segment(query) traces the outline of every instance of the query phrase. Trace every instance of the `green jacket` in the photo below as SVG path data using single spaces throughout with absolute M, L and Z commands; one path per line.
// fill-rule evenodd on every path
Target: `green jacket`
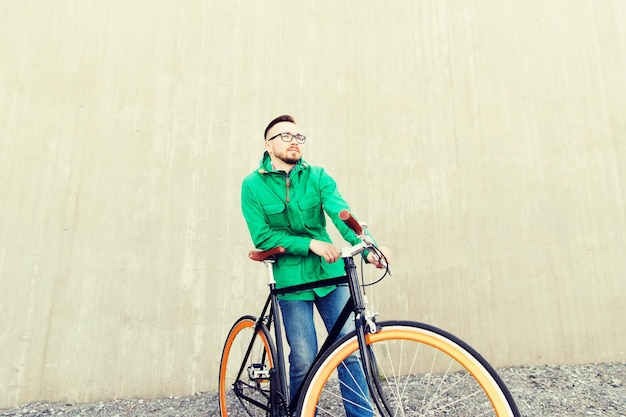
M 341 276 L 345 274 L 343 261 L 327 263 L 323 258 L 309 251 L 309 243 L 313 239 L 332 242 L 326 230 L 325 212 L 333 222 L 343 237 L 352 245 L 360 242 L 354 233 L 339 218 L 339 212 L 350 208 L 337 189 L 336 183 L 323 168 L 310 165 L 302 160 L 296 165 L 288 175 L 283 171 L 276 171 L 272 167 L 269 155 L 266 151 L 261 161 L 260 167 L 245 178 L 242 185 L 241 201 L 243 214 L 248 226 L 254 246 L 261 250 L 267 250 L 281 245 L 286 249 L 286 253 L 280 256 L 274 266 L 274 275 L 278 288 Z M 316 296 L 325 296 L 335 287 L 324 287 L 318 289 L 280 296 L 285 299 L 312 300 Z

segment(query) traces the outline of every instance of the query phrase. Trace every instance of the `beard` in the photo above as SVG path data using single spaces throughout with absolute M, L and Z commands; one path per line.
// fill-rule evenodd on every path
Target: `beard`
M 277 157 L 277 158 L 286 163 L 292 165 L 294 165 L 300 161 L 301 157 L 301 153 L 298 151 L 296 152 L 287 150 L 283 153 L 274 155 Z

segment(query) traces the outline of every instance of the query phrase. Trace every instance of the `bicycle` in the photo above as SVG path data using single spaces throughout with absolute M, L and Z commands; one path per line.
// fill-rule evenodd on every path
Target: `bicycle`
M 264 263 L 268 268 L 270 292 L 259 316 L 243 316 L 234 323 L 227 337 L 222 354 L 219 375 L 219 401 L 221 417 L 258 416 L 282 417 L 345 416 L 346 394 L 361 396 L 358 407 L 368 408 L 373 416 L 416 416 L 437 415 L 460 416 L 521 416 L 508 389 L 490 364 L 470 346 L 452 334 L 427 324 L 410 321 L 376 321 L 375 316 L 367 312 L 364 287 L 378 282 L 389 273 L 388 267 L 383 276 L 372 284 L 361 281 L 353 257 L 367 250 L 377 251 L 374 242 L 348 211 L 342 211 L 339 217 L 362 239 L 359 244 L 340 250 L 347 276 L 318 282 L 277 289 L 273 277 L 273 263 L 285 250 L 281 247 L 265 251 L 251 251 L 249 258 Z M 349 286 L 351 297 L 334 327 L 329 333 L 294 400 L 289 402 L 280 310 L 277 304 L 277 295 L 322 286 L 345 284 Z M 367 386 L 348 389 L 336 376 L 339 369 L 345 370 L 345 360 L 357 357 Z M 353 316 L 356 329 L 339 340 L 335 340 L 341 328 Z

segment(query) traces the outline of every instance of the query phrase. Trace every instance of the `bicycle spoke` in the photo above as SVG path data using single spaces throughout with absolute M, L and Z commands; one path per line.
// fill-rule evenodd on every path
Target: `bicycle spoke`
M 381 383 L 383 402 L 389 405 L 392 416 L 432 416 L 436 415 L 457 416 L 518 416 L 516 408 L 508 405 L 510 393 L 492 375 L 481 358 L 475 356 L 456 341 L 410 324 L 397 326 L 387 332 L 384 327 L 379 333 L 368 335 L 368 347 L 372 353 L 372 360 L 376 368 L 376 377 Z M 345 368 L 341 358 L 359 349 L 355 337 L 340 344 L 317 365 L 318 369 L 307 381 L 307 387 L 302 404 L 304 417 L 312 417 L 316 411 L 321 416 L 346 416 L 341 403 L 355 404 L 359 408 L 366 409 L 367 405 L 348 401 L 345 397 L 348 391 L 354 395 L 356 390 L 347 390 L 343 381 L 339 383 L 336 371 Z M 387 415 L 371 405 L 373 416 Z M 344 392 L 338 389 L 344 385 Z
M 235 323 L 227 339 L 220 368 L 220 383 L 219 387 L 220 409 L 223 417 L 266 417 L 269 413 L 270 406 L 269 371 L 274 363 L 271 343 L 266 329 L 262 327 L 257 330 L 255 318 L 245 317 Z

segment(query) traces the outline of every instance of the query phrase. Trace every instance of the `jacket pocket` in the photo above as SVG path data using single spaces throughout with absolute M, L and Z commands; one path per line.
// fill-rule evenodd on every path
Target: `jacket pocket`
M 279 288 L 300 284 L 302 283 L 302 257 L 294 255 L 285 254 L 278 257 L 275 269 L 274 268 L 276 282 Z
M 282 204 L 272 204 L 264 205 L 263 209 L 267 217 L 270 227 L 275 228 L 285 228 L 289 226 L 289 220 L 286 208 L 286 205 L 281 203 Z
M 316 196 L 304 199 L 303 199 L 298 202 L 303 221 L 306 227 L 311 228 L 319 228 L 324 225 L 323 211 L 321 204 L 321 199 Z
M 279 256 L 276 265 L 279 268 L 290 266 L 300 265 L 302 262 L 302 257 L 297 255 L 285 254 Z M 300 275 L 300 273 L 297 274 Z

